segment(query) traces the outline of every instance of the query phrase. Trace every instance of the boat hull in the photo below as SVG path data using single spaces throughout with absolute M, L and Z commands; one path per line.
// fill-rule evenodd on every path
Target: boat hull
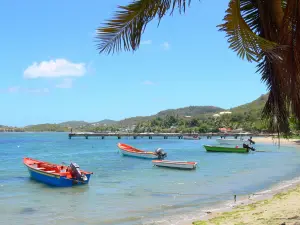
M 237 139 L 225 139 L 219 138 L 215 140 L 220 144 L 233 145 L 242 145 L 243 143 L 248 144 L 249 144 L 249 141 L 245 140 Z
M 204 149 L 205 147 L 206 151 L 211 152 L 220 152 L 237 153 L 248 153 L 249 151 L 248 149 L 244 148 L 238 148 L 228 147 L 218 146 L 214 146 L 204 145 Z
M 80 182 L 73 179 L 69 179 L 63 176 L 51 174 L 46 173 L 41 171 L 35 170 L 29 167 L 27 167 L 31 178 L 37 181 L 44 183 L 48 185 L 60 187 L 70 187 L 75 185 L 88 184 L 90 179 L 91 174 L 86 174 L 87 180 L 88 181 L 82 182 Z
M 80 180 L 74 176 L 73 177 L 73 172 L 70 171 L 69 167 L 63 165 L 59 165 L 51 163 L 41 161 L 29 158 L 24 158 L 23 162 L 26 167 L 27 167 L 30 177 L 35 180 L 44 183 L 48 185 L 60 187 L 70 187 L 76 185 L 88 184 L 91 176 L 92 172 L 88 172 L 86 171 L 80 170 L 81 174 L 84 174 L 86 178 Z
M 124 144 L 119 143 L 118 146 L 119 150 L 120 148 L 120 152 L 123 156 L 138 157 L 136 158 L 153 159 L 157 159 L 160 157 L 153 152 L 149 152 L 137 149 L 131 146 Z
M 120 151 L 123 156 L 127 156 L 140 158 L 149 159 L 158 159 L 158 156 L 156 155 L 150 154 L 136 153 L 125 151 L 121 149 L 120 150 Z
M 158 160 L 157 160 L 154 160 L 152 161 L 153 165 L 160 167 L 164 167 L 178 169 L 185 169 L 189 170 L 194 169 L 196 168 L 197 164 L 196 162 L 176 161 Z

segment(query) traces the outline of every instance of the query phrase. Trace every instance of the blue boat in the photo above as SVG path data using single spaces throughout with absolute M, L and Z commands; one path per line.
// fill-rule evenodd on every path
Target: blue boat
M 63 187 L 70 187 L 76 185 L 89 184 L 90 176 L 94 173 L 85 171 L 79 169 L 79 166 L 75 163 L 71 163 L 70 166 L 60 165 L 41 161 L 29 158 L 23 158 L 23 162 L 26 166 L 32 178 L 38 181 L 52 186 Z

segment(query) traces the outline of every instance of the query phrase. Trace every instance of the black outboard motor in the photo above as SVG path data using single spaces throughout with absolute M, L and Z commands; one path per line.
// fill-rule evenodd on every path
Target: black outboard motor
M 72 162 L 70 165 L 71 173 L 72 177 L 76 179 L 77 180 L 82 181 L 86 181 L 87 179 L 86 175 L 81 173 L 79 167 L 79 165 L 75 163 Z
M 165 158 L 167 155 L 168 154 L 164 152 L 163 149 L 159 148 L 155 151 L 156 156 L 157 154 L 158 156 L 158 158 L 161 159 Z
M 252 137 L 249 137 L 251 138 L 247 140 L 251 143 L 249 144 L 255 144 L 255 143 L 252 139 Z
M 243 146 L 243 148 L 246 148 L 249 152 L 249 149 L 253 151 L 255 151 L 255 148 L 251 147 L 248 145 L 244 143 Z

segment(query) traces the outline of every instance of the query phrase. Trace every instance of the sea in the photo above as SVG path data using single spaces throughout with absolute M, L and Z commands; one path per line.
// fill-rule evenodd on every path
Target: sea
M 207 153 L 202 145 L 208 144 L 212 145 L 217 143 L 215 139 L 188 140 L 173 138 L 166 139 L 160 138 L 123 138 L 119 140 L 115 137 L 108 137 L 104 139 L 93 137 L 87 139 L 80 137 L 68 139 L 68 133 L 0 133 L 0 212 L 1 224 L 18 224 L 27 225 L 32 224 L 82 225 L 86 224 L 101 225 L 158 225 L 183 224 L 188 220 L 199 218 L 207 208 L 219 205 L 223 202 L 233 201 L 234 195 L 238 197 L 254 194 L 260 191 L 269 189 L 282 182 L 287 182 L 300 176 L 300 150 L 294 147 L 279 147 L 273 144 L 255 144 L 258 151 L 247 154 L 225 153 Z M 65 188 L 52 187 L 32 180 L 22 161 L 23 157 L 29 157 L 58 164 L 75 162 L 83 169 L 94 173 L 88 185 Z M 125 143 L 144 150 L 153 151 L 158 148 L 162 148 L 168 155 L 167 160 L 194 161 L 198 162 L 197 170 L 186 171 L 155 167 L 151 164 L 151 160 L 127 157 L 120 155 L 117 146 L 118 142 Z

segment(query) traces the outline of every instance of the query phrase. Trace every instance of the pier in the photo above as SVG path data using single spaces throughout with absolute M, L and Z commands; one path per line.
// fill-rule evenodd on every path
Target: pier
M 236 133 L 225 134 L 223 133 L 97 133 L 81 132 L 73 133 L 73 132 L 68 134 L 69 139 L 71 139 L 74 137 L 83 137 L 87 139 L 90 137 L 97 137 L 101 139 L 105 139 L 105 137 L 115 137 L 119 139 L 123 137 L 131 137 L 134 139 L 145 137 L 152 139 L 155 137 L 161 137 L 164 139 L 173 138 L 184 139 L 184 137 L 188 137 L 203 138 L 211 139 L 214 136 L 225 136 L 227 137 L 232 136 L 232 137 L 236 136 L 240 136 L 240 134 Z M 247 132 L 247 136 L 253 136 L 253 134 Z

